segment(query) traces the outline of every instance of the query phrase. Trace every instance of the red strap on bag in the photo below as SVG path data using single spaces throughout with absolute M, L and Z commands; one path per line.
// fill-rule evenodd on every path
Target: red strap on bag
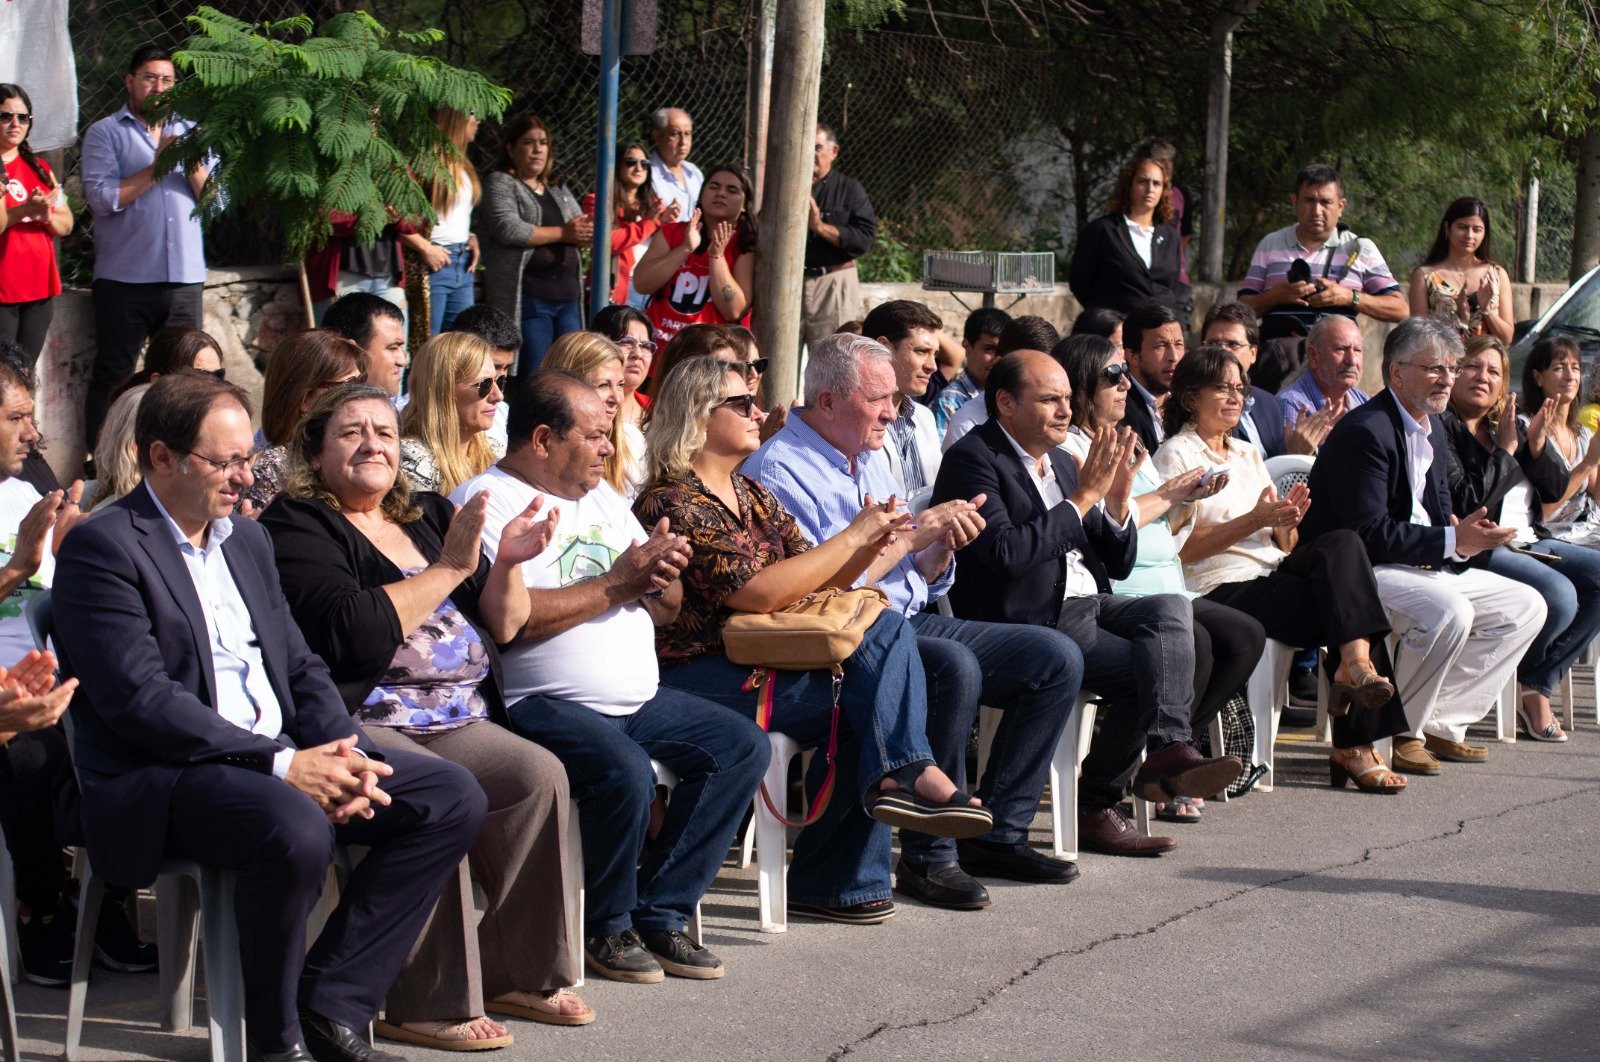
M 835 788 L 837 743 L 843 673 L 841 668 L 836 665 L 833 670 L 832 682 L 833 700 L 828 748 L 826 754 L 827 771 L 823 782 L 804 819 L 800 821 L 791 821 L 781 812 L 768 791 L 765 780 L 760 785 L 760 796 L 768 811 L 786 827 L 803 828 L 815 822 L 826 808 Z M 769 668 L 756 668 L 742 686 L 745 692 L 755 691 L 757 695 L 756 721 L 762 730 L 770 733 L 777 671 Z

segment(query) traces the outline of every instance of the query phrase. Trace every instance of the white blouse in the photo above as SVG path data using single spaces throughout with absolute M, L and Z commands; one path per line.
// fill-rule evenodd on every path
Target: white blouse
M 1227 454 L 1219 454 L 1205 445 L 1191 424 L 1165 442 L 1153 456 L 1160 478 L 1164 480 L 1196 468 L 1226 465 L 1230 471 L 1225 487 L 1214 496 L 1192 504 L 1188 521 L 1173 535 L 1180 551 L 1196 526 L 1217 526 L 1244 515 L 1257 507 L 1262 491 L 1272 484 L 1259 451 L 1247 441 L 1227 437 Z M 1275 570 L 1288 555 L 1276 545 L 1269 528 L 1261 528 L 1213 556 L 1183 565 L 1189 589 L 1202 595 L 1223 584 L 1259 578 Z

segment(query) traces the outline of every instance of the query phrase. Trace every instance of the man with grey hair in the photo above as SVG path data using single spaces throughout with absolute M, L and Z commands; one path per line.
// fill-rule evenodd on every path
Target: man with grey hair
M 1546 605 L 1535 590 L 1485 570 L 1489 551 L 1512 540 L 1515 529 L 1496 526 L 1481 508 L 1458 520 L 1452 513 L 1449 469 L 1453 452 L 1438 416 L 1446 407 L 1464 348 L 1455 327 L 1430 317 L 1411 317 L 1400 323 L 1385 341 L 1383 369 L 1387 388 L 1363 406 L 1346 414 L 1323 443 L 1310 477 L 1311 506 L 1299 528 L 1302 542 L 1339 527 L 1361 535 L 1373 564 L 1380 594 L 1400 640 L 1395 668 L 1398 693 L 1405 707 L 1409 732 L 1394 739 L 1394 769 L 1409 774 L 1438 774 L 1440 760 L 1468 763 L 1485 760 L 1487 748 L 1466 742 L 1467 729 L 1487 713 L 1546 620 Z
M 1278 392 L 1277 397 L 1285 422 L 1285 433 L 1304 429 L 1318 414 L 1327 423 L 1317 429 L 1321 435 L 1312 435 L 1318 445 L 1342 414 L 1366 403 L 1370 396 L 1359 388 L 1364 362 L 1363 338 L 1357 322 L 1344 316 L 1328 315 L 1319 319 L 1311 328 L 1306 339 L 1306 362 L 1300 374 Z
M 989 766 L 975 793 L 994 814 L 994 829 L 982 838 L 958 842 L 903 831 L 897 889 L 925 903 L 962 911 L 988 906 L 989 894 L 969 873 L 1036 882 L 1069 882 L 1077 876 L 1076 865 L 1035 851 L 1026 842 L 1058 740 L 1074 709 L 1084 664 L 1078 646 L 1059 631 L 1033 626 L 966 621 L 938 615 L 926 609 L 953 584 L 955 551 L 971 543 L 983 529 L 981 497 L 952 500 L 924 510 L 857 582 L 879 587 L 916 630 L 928 687 L 928 737 L 938 764 L 959 787 L 965 785 L 965 752 L 979 703 L 1004 710 Z M 888 426 L 895 418 L 896 373 L 893 355 L 882 344 L 863 336 L 839 333 L 813 345 L 805 376 L 806 404 L 745 463 L 742 471 L 771 490 L 811 540 L 818 543 L 838 533 L 870 502 L 897 504 L 899 489 L 883 449 Z
M 655 148 L 648 157 L 653 187 L 663 205 L 675 202 L 678 206 L 678 220 L 685 222 L 689 221 L 698 203 L 704 180 L 703 172 L 688 160 L 693 140 L 693 121 L 685 109 L 664 107 L 653 112 L 651 135 Z

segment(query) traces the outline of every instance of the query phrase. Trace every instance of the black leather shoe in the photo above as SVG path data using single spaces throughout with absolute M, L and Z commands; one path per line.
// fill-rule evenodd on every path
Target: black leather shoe
M 303 1007 L 299 1012 L 303 1041 L 315 1062 L 405 1062 L 404 1056 L 377 1049 L 368 1044 L 364 1035 L 320 1015 Z
M 970 874 L 1031 883 L 1070 883 L 1078 878 L 1079 870 L 1075 862 L 1056 858 L 1035 849 L 1026 842 L 1010 845 L 975 839 L 956 842 L 961 867 Z
M 248 1048 L 246 1054 L 247 1062 L 314 1062 L 314 1057 L 303 1044 L 298 1043 L 285 1050 L 266 1052 L 258 1050 L 252 1047 Z
M 918 865 L 909 864 L 902 859 L 896 869 L 896 890 L 928 905 L 955 910 L 977 910 L 989 906 L 991 901 L 986 889 L 966 873 L 958 862 L 948 862 Z

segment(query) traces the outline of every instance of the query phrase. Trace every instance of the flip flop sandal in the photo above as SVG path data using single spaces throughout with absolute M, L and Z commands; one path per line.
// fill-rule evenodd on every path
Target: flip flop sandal
M 565 987 L 546 997 L 541 997 L 536 993 L 528 993 L 539 1002 L 530 1005 L 503 1001 L 486 1001 L 485 1008 L 488 1013 L 559 1026 L 578 1026 L 590 1024 L 596 1019 L 596 1011 L 585 1003 L 585 1010 L 578 1014 L 569 1014 L 560 1009 L 563 998 L 578 998 Z
M 982 836 L 993 828 L 992 812 L 980 805 L 972 805 L 970 795 L 959 789 L 943 804 L 922 797 L 909 788 L 892 790 L 875 790 L 866 800 L 866 809 L 873 818 L 888 825 L 934 836 L 966 839 Z
M 865 901 L 853 905 L 838 907 L 789 901 L 788 912 L 792 915 L 799 915 L 810 918 L 852 925 L 874 925 L 883 923 L 894 916 L 896 908 L 891 899 Z
M 1155 813 L 1156 818 L 1168 822 L 1188 824 L 1198 823 L 1201 819 L 1201 809 L 1195 804 L 1194 799 L 1180 796 L 1172 798 L 1169 802 L 1157 805 Z M 1189 810 L 1191 814 L 1182 814 L 1183 809 Z
M 374 1034 L 387 1040 L 415 1045 L 435 1050 L 459 1052 L 492 1050 L 512 1046 L 515 1038 L 509 1034 L 491 1038 L 473 1039 L 462 1035 L 450 1036 L 445 1034 L 458 1030 L 464 1030 L 472 1019 L 465 1021 L 433 1021 L 422 1023 L 428 1031 L 421 1031 L 383 1020 L 374 1022 Z

